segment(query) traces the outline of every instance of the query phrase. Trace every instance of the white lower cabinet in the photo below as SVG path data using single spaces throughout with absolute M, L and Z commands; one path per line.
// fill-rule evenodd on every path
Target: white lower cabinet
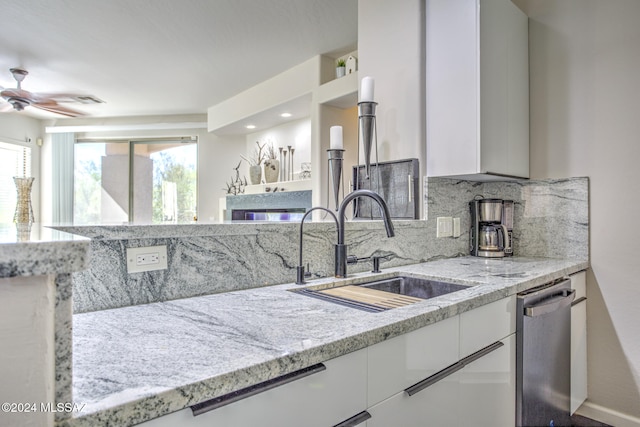
M 572 288 L 576 291 L 575 298 L 571 310 L 571 396 L 570 413 L 572 414 L 580 407 L 587 397 L 587 328 L 586 321 L 587 311 L 586 288 L 586 272 L 583 271 L 570 276 Z
M 367 350 L 363 349 L 325 362 L 326 369 L 309 375 L 280 386 L 195 416 L 189 408 L 140 424 L 144 427 L 284 427 L 312 426 L 323 427 L 332 426 L 352 417 L 366 408 L 366 400 Z
M 511 426 L 515 424 L 516 356 L 516 334 L 511 335 L 499 341 L 502 345 L 498 346 L 492 351 L 465 366 L 459 373 L 459 400 L 460 404 L 457 408 L 460 415 L 458 426 Z
M 372 417 L 366 422 L 366 427 L 478 426 L 515 425 L 516 323 L 516 301 L 514 295 L 480 307 L 402 336 L 369 347 L 369 413 Z
M 404 427 L 437 426 L 447 427 L 459 425 L 458 419 L 460 404 L 458 400 L 458 374 L 454 373 L 417 393 L 410 397 L 404 390 L 368 409 L 371 417 L 367 422 L 366 427 Z
M 459 317 L 455 316 L 436 323 L 368 347 L 368 408 L 390 397 L 454 363 L 458 360 L 458 345 Z
M 496 301 L 463 313 L 460 316 L 460 358 L 465 357 L 515 332 L 516 330 L 516 296 L 514 295 Z

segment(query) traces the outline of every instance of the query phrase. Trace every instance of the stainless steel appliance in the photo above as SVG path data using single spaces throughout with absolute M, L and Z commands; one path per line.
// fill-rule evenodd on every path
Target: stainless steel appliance
M 504 257 L 507 253 L 512 254 L 508 230 L 506 226 L 502 223 L 503 219 L 503 199 L 492 199 L 476 198 L 469 203 L 471 216 L 470 235 L 470 254 L 474 256 L 487 257 Z
M 575 291 L 571 289 L 571 281 L 566 278 L 528 290 L 518 295 L 517 300 L 516 398 L 516 426 L 570 426 L 570 374 L 571 360 L 570 356 L 571 344 L 571 303 L 575 296 Z

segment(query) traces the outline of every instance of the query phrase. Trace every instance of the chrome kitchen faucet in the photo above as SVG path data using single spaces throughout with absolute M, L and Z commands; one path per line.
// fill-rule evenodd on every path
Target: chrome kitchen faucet
M 374 200 L 380 206 L 387 235 L 387 237 L 394 237 L 395 234 L 389 210 L 384 200 L 378 193 L 364 189 L 351 192 L 344 198 L 339 207 L 338 212 L 338 240 L 335 246 L 335 277 L 343 278 L 347 276 L 347 249 L 344 242 L 345 234 L 345 212 L 348 204 L 353 200 L 359 197 L 368 197 Z

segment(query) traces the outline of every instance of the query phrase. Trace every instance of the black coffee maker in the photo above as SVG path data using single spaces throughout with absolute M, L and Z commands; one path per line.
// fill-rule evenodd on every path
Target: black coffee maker
M 470 235 L 470 254 L 474 256 L 493 258 L 498 258 L 513 255 L 511 244 L 511 234 L 503 222 L 503 199 L 488 199 L 477 197 L 469 203 L 471 216 Z

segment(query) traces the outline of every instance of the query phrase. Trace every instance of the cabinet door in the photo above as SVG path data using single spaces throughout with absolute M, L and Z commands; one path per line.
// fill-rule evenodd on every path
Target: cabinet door
M 325 427 L 336 424 L 366 409 L 366 348 L 325 362 L 326 370 L 313 374 L 292 382 L 195 416 L 189 408 L 141 424 L 145 427 L 173 427 L 177 426 L 192 427 L 255 427 L 285 427 L 310 426 Z
M 587 398 L 587 341 L 586 318 L 587 313 L 586 286 L 586 273 L 584 271 L 571 276 L 571 287 L 576 290 L 576 294 L 574 302 L 571 308 L 571 402 L 570 411 L 572 415 Z
M 515 353 L 516 345 L 515 333 L 498 342 L 504 344 L 467 365 L 459 373 L 459 402 L 458 409 L 460 413 L 459 426 L 508 426 L 515 425 L 515 403 L 516 357 Z
M 426 66 L 426 104 L 427 176 L 460 176 L 490 173 L 524 177 L 529 177 L 529 144 L 528 17 L 509 0 L 425 0 Z
M 480 139 L 481 143 L 480 156 L 480 172 L 491 172 L 521 177 L 529 177 L 529 108 L 528 43 L 528 17 L 514 4 L 509 0 L 479 0 L 480 28 Z
M 492 343 L 502 339 L 515 332 L 516 328 L 516 296 L 514 295 L 460 314 L 460 358 L 465 357 L 483 348 Z
M 458 357 L 458 332 L 459 326 L 458 315 L 436 323 L 374 345 L 368 348 L 368 407 L 394 395 L 408 387 L 424 379 L 457 361 Z
M 379 403 L 368 409 L 371 417 L 367 422 L 366 427 L 386 427 L 453 426 L 459 425 L 458 416 L 460 407 L 460 403 L 457 398 L 458 394 L 458 374 L 455 373 L 411 396 L 403 391 Z

